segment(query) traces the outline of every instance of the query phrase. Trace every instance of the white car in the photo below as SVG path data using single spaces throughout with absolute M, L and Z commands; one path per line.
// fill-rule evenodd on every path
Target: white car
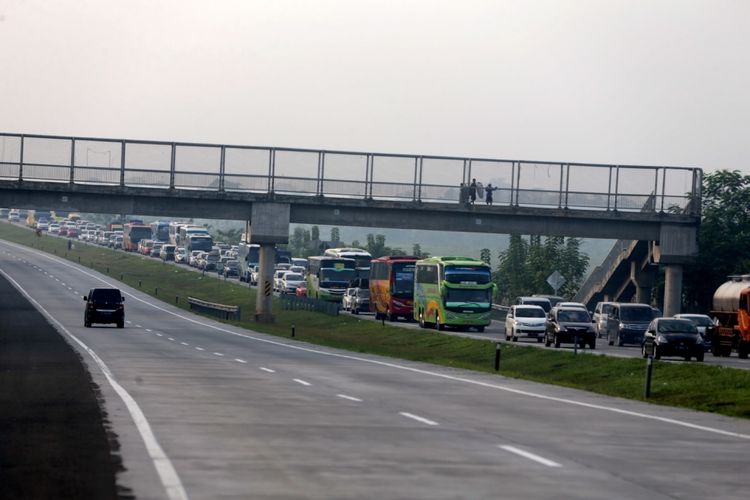
M 281 280 L 280 290 L 279 290 L 281 294 L 296 294 L 296 289 L 301 285 L 305 283 L 305 281 L 302 274 L 293 272 L 286 272 L 283 276 Z
M 356 295 L 357 288 L 347 288 L 342 298 L 342 309 L 345 311 L 352 311 L 354 306 L 354 302 Z
M 544 310 L 541 306 L 533 305 L 512 305 L 507 315 L 505 325 L 505 335 L 506 341 L 517 341 L 520 336 L 525 336 L 530 338 L 534 338 L 540 343 L 543 341 L 546 328 L 546 314 Z
M 274 291 L 281 291 L 281 284 L 283 276 L 289 271 L 285 269 L 280 269 L 282 270 L 277 270 L 274 272 L 273 279 L 273 285 Z

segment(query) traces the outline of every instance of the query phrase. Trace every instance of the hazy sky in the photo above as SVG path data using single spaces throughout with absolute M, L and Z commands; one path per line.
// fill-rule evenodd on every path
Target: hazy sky
M 730 0 L 408 1 L 218 1 L 0 0 L 0 131 L 11 132 L 376 151 L 556 161 L 688 166 L 739 169 L 750 175 L 750 63 L 750 0 Z

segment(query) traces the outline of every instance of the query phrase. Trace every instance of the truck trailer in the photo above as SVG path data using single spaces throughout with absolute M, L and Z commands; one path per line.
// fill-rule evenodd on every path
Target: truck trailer
M 713 334 L 712 351 L 714 356 L 730 356 L 732 351 L 736 349 L 740 358 L 746 359 L 750 351 L 750 274 L 738 276 L 730 276 L 728 281 L 721 285 L 713 295 L 713 309 L 710 314 L 718 321 Z

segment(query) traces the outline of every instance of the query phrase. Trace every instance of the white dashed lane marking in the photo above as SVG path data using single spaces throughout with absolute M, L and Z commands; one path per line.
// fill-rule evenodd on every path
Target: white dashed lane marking
M 195 347 L 196 350 L 201 351 L 205 351 L 205 349 L 201 347 Z
M 264 367 L 260 367 L 259 369 L 266 372 L 271 373 L 275 373 L 275 370 Z
M 435 426 L 439 425 L 438 423 L 425 418 L 410 413 L 404 412 L 400 412 L 399 414 L 403 416 L 417 421 L 428 425 Z
M 233 360 L 239 363 L 245 364 L 248 362 L 239 358 L 236 358 Z
M 312 385 L 308 382 L 300 379 L 296 379 L 295 377 L 294 381 L 302 385 L 306 386 L 310 386 Z
M 337 394 L 337 397 L 348 400 L 356 402 L 361 402 L 364 400 L 354 397 L 343 394 Z
M 529 452 L 509 445 L 498 445 L 498 447 L 504 450 L 515 454 L 549 467 L 560 467 L 562 466 L 558 463 L 535 454 Z
M 222 357 L 224 356 L 224 354 L 216 352 L 213 352 L 213 354 L 217 356 Z

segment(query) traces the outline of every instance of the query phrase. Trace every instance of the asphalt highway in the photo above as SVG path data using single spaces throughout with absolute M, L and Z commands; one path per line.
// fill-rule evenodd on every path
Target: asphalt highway
M 243 330 L 186 313 L 88 269 L 22 246 L 0 241 L 0 270 L 36 305 L 79 352 L 102 391 L 111 424 L 118 435 L 125 472 L 118 479 L 139 498 L 376 499 L 584 498 L 589 499 L 747 498 L 746 462 L 750 449 L 750 421 L 611 398 L 580 391 L 429 365 L 335 350 Z M 126 328 L 108 326 L 83 327 L 83 296 L 91 286 L 118 286 L 126 295 Z

